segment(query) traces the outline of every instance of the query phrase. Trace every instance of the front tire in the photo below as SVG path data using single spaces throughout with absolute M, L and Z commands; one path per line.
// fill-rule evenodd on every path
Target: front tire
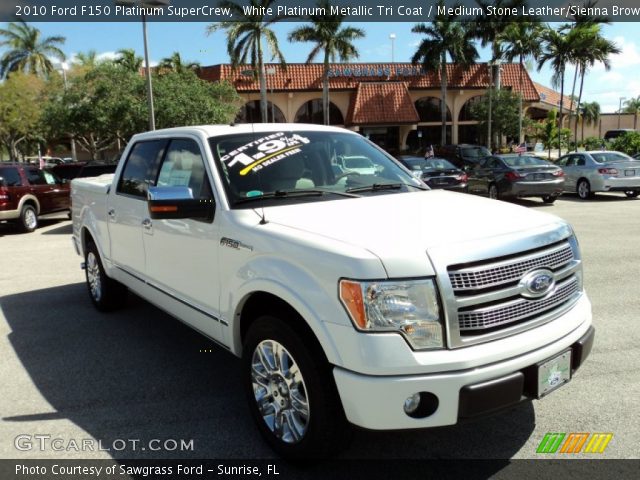
M 35 207 L 29 204 L 25 204 L 22 208 L 20 215 L 19 222 L 22 231 L 29 233 L 35 231 L 38 226 L 38 220 L 37 213 Z
M 625 191 L 625 195 L 629 198 L 637 198 L 640 193 L 639 191 L 635 190 L 631 191 Z
M 107 276 L 104 270 L 97 247 L 94 243 L 90 241 L 87 246 L 85 256 L 85 274 L 88 291 L 91 301 L 98 310 L 105 312 L 114 310 L 123 306 L 126 300 L 127 288 L 123 285 Z
M 321 352 L 314 351 L 309 341 L 278 317 L 266 315 L 257 319 L 251 326 L 247 334 L 243 350 L 243 380 L 250 410 L 260 432 L 272 449 L 284 458 L 293 460 L 328 457 L 349 438 L 350 429 L 343 412 L 338 396 L 330 366 Z
M 577 193 L 580 199 L 585 200 L 589 199 L 594 195 L 592 194 L 589 182 L 585 179 L 582 179 L 578 182 L 577 187 Z

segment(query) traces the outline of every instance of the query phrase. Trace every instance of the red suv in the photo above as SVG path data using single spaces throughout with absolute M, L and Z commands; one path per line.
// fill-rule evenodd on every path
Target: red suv
M 47 170 L 41 170 L 36 166 L 18 163 L 0 163 L 0 221 L 15 221 L 25 232 L 33 232 L 38 226 L 38 216 L 51 213 L 70 210 L 70 188 L 68 183 Z

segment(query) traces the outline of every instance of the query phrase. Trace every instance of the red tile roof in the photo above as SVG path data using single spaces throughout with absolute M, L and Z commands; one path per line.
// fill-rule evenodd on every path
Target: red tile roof
M 362 64 L 331 64 L 331 71 L 335 74 L 329 77 L 329 87 L 333 90 L 346 90 L 355 89 L 360 82 L 393 81 L 405 82 L 408 89 L 440 89 L 440 76 L 433 72 L 422 73 L 420 68 L 409 63 L 364 63 Z M 268 90 L 285 91 L 297 91 L 322 90 L 323 64 L 288 64 L 285 71 L 277 64 L 270 64 L 265 67 L 276 72 L 267 76 Z M 212 81 L 228 80 L 241 92 L 259 92 L 259 82 L 250 75 L 251 66 L 240 66 L 233 70 L 230 64 L 201 67 L 199 74 L 201 78 Z M 454 64 L 447 64 L 448 88 L 467 89 L 480 89 L 489 87 L 489 78 L 487 64 L 475 64 L 468 67 Z M 502 71 L 501 81 L 503 86 L 523 92 L 524 101 L 540 101 L 539 94 L 525 69 L 518 64 L 508 64 L 501 65 Z
M 360 82 L 352 96 L 346 120 L 346 125 L 371 125 L 413 123 L 419 122 L 419 117 L 405 82 Z
M 560 93 L 552 89 L 540 84 L 536 82 L 533 82 L 535 88 L 538 93 L 541 103 L 544 103 L 558 107 L 560 106 Z M 564 95 L 563 109 L 568 111 L 571 104 L 571 100 L 570 96 Z M 572 111 L 575 111 L 576 107 L 576 103 L 574 101 Z

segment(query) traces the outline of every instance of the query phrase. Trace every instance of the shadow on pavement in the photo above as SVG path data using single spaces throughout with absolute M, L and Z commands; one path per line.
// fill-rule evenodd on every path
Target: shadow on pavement
M 66 224 L 43 232 L 44 235 L 55 235 L 60 234 L 71 235 L 73 232 L 73 227 L 72 223 L 68 223 Z
M 56 224 L 66 220 L 61 218 L 45 218 L 47 219 L 40 218 L 38 221 L 39 224 L 38 229 L 34 232 L 27 233 L 22 231 L 20 227 L 12 222 L 0 222 L 0 237 L 11 235 L 28 235 L 31 233 L 37 233 L 40 229 L 49 227 Z M 65 233 L 72 234 L 71 226 L 68 232 L 59 232 L 61 233 Z M 44 232 L 45 234 L 50 232 Z
M 603 202 L 621 202 L 634 201 L 639 199 L 637 198 L 629 198 L 623 193 L 595 193 L 591 198 L 587 200 L 583 200 L 579 198 L 576 194 L 565 194 L 560 197 L 562 200 L 567 201 L 581 203 L 587 205 L 592 202 Z
M 99 314 L 90 303 L 84 284 L 80 283 L 1 297 L 0 305 L 10 327 L 9 339 L 19 359 L 38 390 L 55 411 L 3 414 L 1 422 L 25 422 L 25 433 L 41 433 L 49 419 L 68 419 L 106 446 L 112 446 L 117 439 L 140 439 L 141 445 L 152 439 L 194 440 L 194 451 L 110 451 L 110 455 L 116 459 L 155 458 L 269 458 L 275 456 L 260 437 L 250 417 L 241 386 L 240 362 L 229 353 L 136 296 L 131 295 L 126 309 L 110 314 Z M 534 429 L 535 416 L 532 403 L 526 403 L 496 416 L 455 426 L 428 430 L 381 432 L 356 430 L 352 446 L 339 457 L 387 460 L 409 458 L 414 460 L 450 458 L 509 459 L 526 443 Z

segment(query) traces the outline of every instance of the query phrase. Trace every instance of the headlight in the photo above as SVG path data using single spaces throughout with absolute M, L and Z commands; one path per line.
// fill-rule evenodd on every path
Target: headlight
M 441 319 L 436 286 L 432 278 L 418 280 L 394 281 L 378 281 L 360 282 L 349 280 L 340 280 L 340 298 L 356 328 L 361 331 L 374 332 L 386 332 L 391 331 L 401 333 L 414 349 L 444 348 L 444 331 Z
M 578 241 L 576 236 L 574 232 L 568 239 L 567 239 L 569 243 L 575 260 L 581 260 L 581 255 Z

